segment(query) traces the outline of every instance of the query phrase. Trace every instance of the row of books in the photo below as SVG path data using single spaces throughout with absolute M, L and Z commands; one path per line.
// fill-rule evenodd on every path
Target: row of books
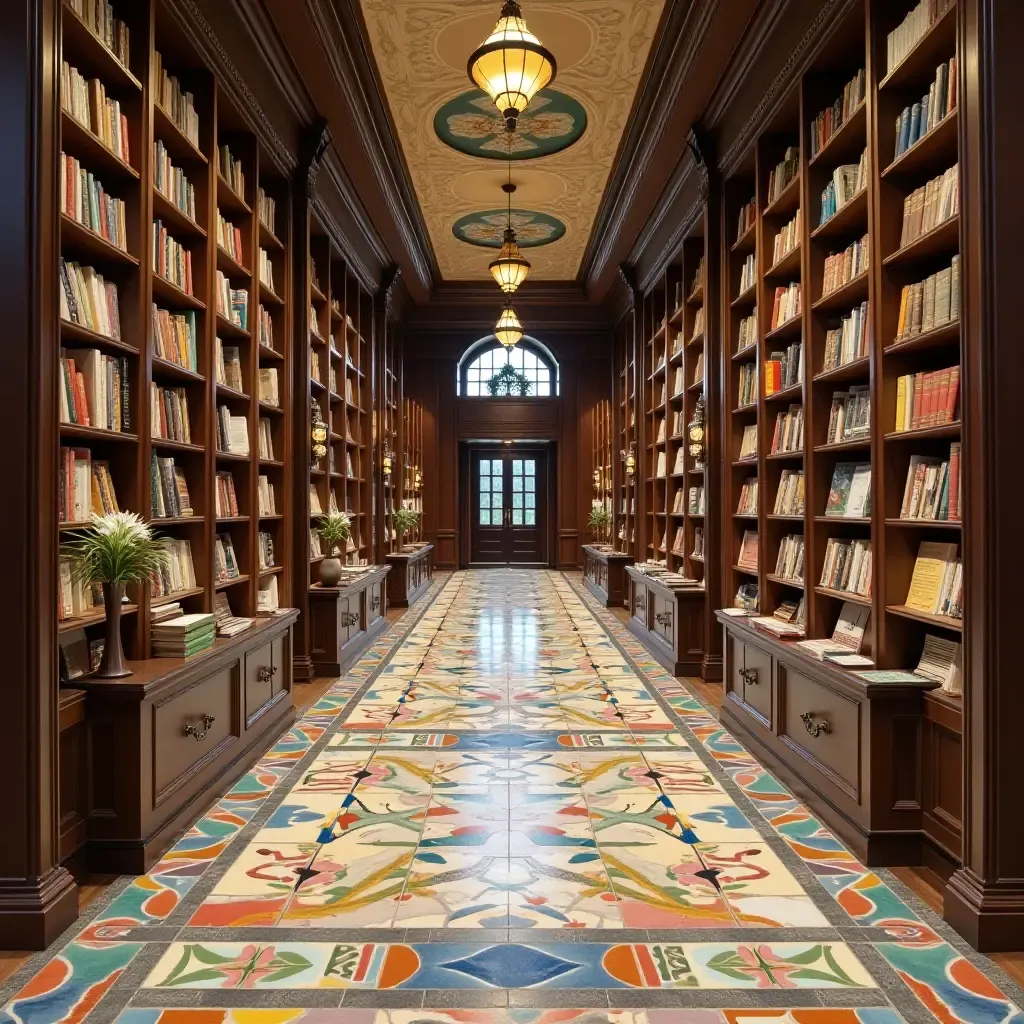
M 775 235 L 773 243 L 773 253 L 772 264 L 774 265 L 795 249 L 800 244 L 801 236 L 801 212 L 798 208 L 793 218 Z
M 226 405 L 218 405 L 217 412 L 216 429 L 217 451 L 228 454 L 249 455 L 249 445 L 248 418 L 243 415 L 234 415 Z
M 897 385 L 896 419 L 894 430 L 900 432 L 944 425 L 955 422 L 958 417 L 959 384 L 960 370 L 959 365 L 938 370 L 905 375 L 898 378 Z
M 163 537 L 157 541 L 165 553 L 164 563 L 154 575 L 151 584 L 151 597 L 158 598 L 171 595 L 186 590 L 194 589 L 197 585 L 190 542 L 186 539 Z
M 826 333 L 822 372 L 830 371 L 867 357 L 870 351 L 872 333 L 868 302 L 865 300 L 840 321 L 839 326 L 829 328 Z
M 188 311 L 181 313 L 172 313 L 158 307 L 155 302 L 152 306 L 152 326 L 153 352 L 155 356 L 197 373 L 199 368 L 196 319 L 194 311 Z
M 109 514 L 119 511 L 115 490 L 108 463 L 104 460 L 93 460 L 91 451 L 86 448 L 60 447 L 60 475 L 58 493 L 58 517 L 61 522 L 88 522 L 92 514 Z
M 215 535 L 214 552 L 214 566 L 215 580 L 218 584 L 239 578 L 241 573 L 235 552 L 231 535 L 225 532 Z
M 870 387 L 866 385 L 855 385 L 844 391 L 833 392 L 829 415 L 827 444 L 837 444 L 866 438 L 870 435 L 871 425 L 870 418 L 871 404 Z
M 131 431 L 130 403 L 130 377 L 127 357 L 112 357 L 94 349 L 61 349 L 59 360 L 60 381 L 59 394 L 59 422 L 120 432 Z
M 240 393 L 245 393 L 240 356 L 240 352 L 238 346 L 224 344 L 218 336 L 216 340 L 216 382 Z
M 153 84 L 155 101 L 195 147 L 199 149 L 199 121 L 195 106 L 194 94 L 183 89 L 178 77 L 166 73 L 161 55 L 158 51 L 154 51 Z
M 956 106 L 956 58 L 952 57 L 949 61 L 939 65 L 928 92 L 921 100 L 907 106 L 896 119 L 895 127 L 896 141 L 894 159 L 898 158 L 917 143 L 926 134 L 937 126 Z
M 258 567 L 261 571 L 275 567 L 274 544 L 272 534 L 266 531 L 258 531 L 257 538 L 257 545 Z
M 742 296 L 752 288 L 756 281 L 756 263 L 755 256 L 752 252 L 745 259 L 741 268 L 738 292 L 738 296 Z
M 162 457 L 153 452 L 151 459 L 151 515 L 153 519 L 190 517 L 194 515 L 186 480 L 184 468 L 177 465 L 172 457 Z
M 226 144 L 220 144 L 218 148 L 218 167 L 220 176 L 224 179 L 236 194 L 244 199 L 245 193 L 245 178 L 243 170 L 242 161 L 234 156 Z
M 77 159 L 62 152 L 60 156 L 60 207 L 61 213 L 95 233 L 122 251 L 127 251 L 126 207 L 124 202 L 106 192 L 101 184 Z
M 193 295 L 193 278 L 191 252 L 173 238 L 158 218 L 154 223 L 153 237 L 152 268 L 155 274 L 174 285 L 187 294 Z
M 759 537 L 756 530 L 745 530 L 742 536 L 737 563 L 739 567 L 757 572 L 759 564 Z
M 240 515 L 240 507 L 238 501 L 233 474 L 229 471 L 217 471 L 215 481 L 215 514 L 217 518 L 233 518 Z
M 801 287 L 799 282 L 792 282 L 787 286 L 780 286 L 775 289 L 774 301 L 771 322 L 771 329 L 777 329 L 794 318 L 799 316 L 801 312 Z
M 691 557 L 699 559 L 704 559 L 704 531 L 703 527 L 696 527 L 694 531 L 694 545 Z
M 831 105 L 820 112 L 810 125 L 810 154 L 811 158 L 825 148 L 833 136 L 848 120 L 864 101 L 866 93 L 866 71 L 862 67 L 845 86 L 842 93 Z
M 184 387 L 170 388 L 151 383 L 150 388 L 150 414 L 151 436 L 191 444 L 192 440 L 187 391 Z
M 748 424 L 744 426 L 738 457 L 739 461 L 755 460 L 758 453 L 758 445 L 757 428 L 756 424 Z
M 909 464 L 900 514 L 900 519 L 959 522 L 961 517 L 960 469 L 961 447 L 960 442 L 953 442 L 950 447 L 950 454 L 946 460 L 927 456 L 912 455 Z
M 270 313 L 261 303 L 258 308 L 258 342 L 260 346 L 270 349 L 274 349 L 273 330 L 273 325 Z
M 195 190 L 182 169 L 173 164 L 170 153 L 162 141 L 158 139 L 153 143 L 153 183 L 157 191 L 167 199 L 181 212 L 194 221 L 197 219 L 196 197 Z
M 825 517 L 854 519 L 869 517 L 871 510 L 871 467 L 869 463 L 857 463 L 838 462 L 834 468 L 825 510 Z
M 237 263 L 244 266 L 244 251 L 241 230 L 223 216 L 218 209 L 217 214 L 217 244 Z
M 87 79 L 66 61 L 62 61 L 61 94 L 61 107 L 77 122 L 98 138 L 103 145 L 123 161 L 131 164 L 127 116 L 121 111 L 120 101 L 108 97 L 103 83 L 98 79 Z
M 767 192 L 767 205 L 774 203 L 782 194 L 799 172 L 800 159 L 798 146 L 791 146 L 786 149 L 783 159 L 770 171 Z
M 960 260 L 959 254 L 952 258 L 950 266 L 930 275 L 922 281 L 903 287 L 902 291 L 896 335 L 897 341 L 932 330 L 959 319 Z
M 737 377 L 738 383 L 737 408 L 741 408 L 755 404 L 757 400 L 758 377 L 756 365 L 752 363 L 745 363 L 740 366 Z
M 777 454 L 799 452 L 803 450 L 803 440 L 804 424 L 803 407 L 798 404 L 793 404 L 785 411 L 777 414 L 770 450 L 770 454 Z
M 739 210 L 738 217 L 737 230 L 735 240 L 738 242 L 754 224 L 756 220 L 756 199 L 753 198 Z
M 233 288 L 227 277 L 219 269 L 216 273 L 216 285 L 215 292 L 217 314 L 244 330 L 248 330 L 248 290 L 243 288 Z
M 703 335 L 705 327 L 705 307 L 702 305 L 696 310 L 691 333 L 690 342 L 693 343 Z
M 257 495 L 258 507 L 258 513 L 261 517 L 277 515 L 275 487 L 267 475 L 261 473 L 258 477 Z
M 904 247 L 959 213 L 959 192 L 958 165 L 954 165 L 905 197 L 900 247 Z
M 773 508 L 773 514 L 783 516 L 795 516 L 804 514 L 805 506 L 804 474 L 803 470 L 791 470 L 787 469 L 782 472 Z
M 868 236 L 864 235 L 861 239 L 855 241 L 842 252 L 828 255 L 824 262 L 822 298 L 844 286 L 869 269 L 869 253 L 870 249 Z
M 738 331 L 736 352 L 741 352 L 757 343 L 757 307 L 755 306 L 751 314 L 740 321 Z
M 868 176 L 868 152 L 865 147 L 857 164 L 848 164 L 840 165 L 833 170 L 832 177 L 822 192 L 819 225 L 825 224 L 852 199 L 866 189 Z
M 802 534 L 791 534 L 784 537 L 780 543 L 774 575 L 798 583 L 802 583 L 804 575 L 804 538 Z
M 268 252 L 264 248 L 260 247 L 258 253 L 258 260 L 259 280 L 261 285 L 273 292 L 275 292 L 273 273 L 273 264 Z
M 803 381 L 803 347 L 801 342 L 794 342 L 784 351 L 771 353 L 765 363 L 765 393 L 766 397 L 795 386 Z
M 113 5 L 106 0 L 65 0 L 66 4 L 73 9 L 118 61 L 127 69 L 130 65 L 130 32 L 125 22 L 115 17 Z
M 676 528 L 671 550 L 674 555 L 685 557 L 685 528 L 681 526 Z
M 854 594 L 870 599 L 872 591 L 872 557 L 870 541 L 862 539 L 845 540 L 830 537 L 827 541 L 819 586 L 832 590 Z
M 61 290 L 60 295 L 60 315 L 62 319 L 72 322 L 103 336 L 115 339 L 121 339 L 121 326 L 117 288 L 113 282 L 107 281 L 92 266 L 85 266 L 62 257 L 60 263 Z
M 735 514 L 744 516 L 757 515 L 758 511 L 758 502 L 759 482 L 757 477 L 753 476 L 744 481 L 741 487 Z
M 68 558 L 59 558 L 58 620 L 63 621 L 80 617 L 104 606 L 104 602 L 101 584 L 87 583 L 75 577 L 72 560 Z
M 264 189 L 261 186 L 258 190 L 257 201 L 257 212 L 260 222 L 273 233 L 275 233 L 276 217 L 276 201 L 271 197 L 267 195 Z
M 934 24 L 956 0 L 919 0 L 918 4 L 909 12 L 900 24 L 887 35 L 886 56 L 886 74 L 891 73 L 896 67 L 928 32 Z
M 184 615 L 180 615 L 153 624 L 151 628 L 151 648 L 153 657 L 189 658 L 213 648 L 216 638 L 216 625 L 214 613 L 195 613 Z
M 963 619 L 963 579 L 962 562 L 958 556 L 958 545 L 953 543 L 925 541 L 920 544 L 905 604 L 908 608 L 929 614 L 940 615 L 956 619 Z

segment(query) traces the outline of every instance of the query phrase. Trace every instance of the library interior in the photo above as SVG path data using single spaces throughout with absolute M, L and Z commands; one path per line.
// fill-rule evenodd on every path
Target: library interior
M 1016 0 L 8 0 L 0 5 L 0 249 L 8 336 L 0 345 L 0 473 L 17 499 L 0 519 L 0 642 L 11 658 L 0 693 L 0 1024 L 1024 1024 L 1024 702 L 1018 634 L 1024 559 L 1021 518 L 1019 249 L 1024 232 L 1017 98 L 1024 96 L 1024 4 Z

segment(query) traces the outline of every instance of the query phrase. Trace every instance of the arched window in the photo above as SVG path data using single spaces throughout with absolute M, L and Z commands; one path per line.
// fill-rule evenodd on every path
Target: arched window
M 533 386 L 530 393 L 531 397 L 550 397 L 558 394 L 558 380 L 557 365 L 551 355 L 538 343 L 525 339 L 508 351 L 494 339 L 476 345 L 467 352 L 460 364 L 459 381 L 459 394 L 470 397 L 489 397 L 487 381 L 507 363 L 524 373 Z

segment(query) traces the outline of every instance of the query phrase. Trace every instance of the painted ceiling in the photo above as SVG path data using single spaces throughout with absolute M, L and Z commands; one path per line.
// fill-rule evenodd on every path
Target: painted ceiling
M 465 68 L 470 54 L 492 32 L 501 8 L 500 0 L 360 0 L 369 35 L 394 122 L 443 277 L 447 280 L 491 279 L 487 267 L 499 246 L 507 215 L 502 184 L 508 180 L 508 143 L 501 118 L 488 96 L 472 87 Z M 531 279 L 570 280 L 576 277 L 657 28 L 665 0 L 523 0 L 522 7 L 527 26 L 554 53 L 559 70 L 551 88 L 540 92 L 522 117 L 512 143 L 513 221 L 519 241 L 533 267 Z

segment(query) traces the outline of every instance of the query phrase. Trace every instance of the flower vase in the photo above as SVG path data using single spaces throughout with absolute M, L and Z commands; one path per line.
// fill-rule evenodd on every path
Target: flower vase
M 319 571 L 319 576 L 322 587 L 337 587 L 342 576 L 342 565 L 339 557 L 332 553 L 321 560 Z
M 106 620 L 106 626 L 103 652 L 99 668 L 94 675 L 99 678 L 121 678 L 133 674 L 126 668 L 120 628 L 125 583 L 102 583 Z

